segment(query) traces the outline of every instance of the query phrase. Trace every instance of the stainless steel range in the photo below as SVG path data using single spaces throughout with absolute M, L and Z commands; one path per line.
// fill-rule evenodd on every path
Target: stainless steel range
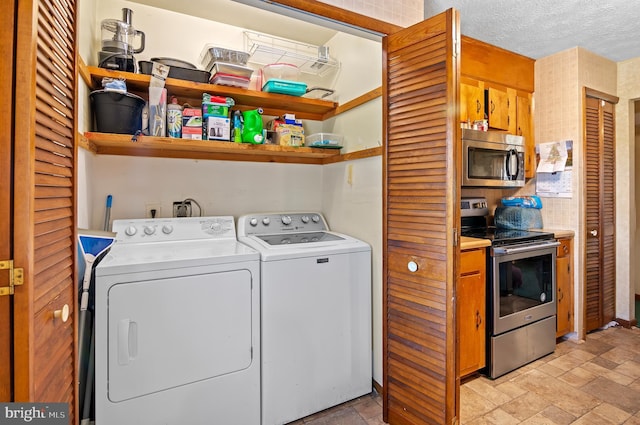
M 491 240 L 491 246 L 487 248 L 487 375 L 496 378 L 519 367 L 554 351 L 555 347 L 556 312 L 556 248 L 559 244 L 551 233 L 523 230 L 511 230 L 495 228 L 487 225 L 488 210 L 485 198 L 462 198 L 462 235 Z

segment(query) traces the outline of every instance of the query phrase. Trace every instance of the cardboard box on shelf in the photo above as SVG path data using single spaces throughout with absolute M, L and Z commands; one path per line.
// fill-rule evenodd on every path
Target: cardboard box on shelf
M 202 130 L 203 128 L 202 113 L 201 109 L 197 108 L 183 108 L 183 114 L 182 139 L 187 139 L 202 140 Z
M 275 133 L 275 138 L 274 143 L 283 146 L 293 146 L 297 147 L 304 146 L 305 139 L 304 132 L 304 127 L 297 125 L 285 124 L 281 124 L 276 127 Z
M 231 130 L 230 119 L 226 117 L 208 116 L 205 121 L 206 125 L 206 135 L 208 140 L 230 141 L 230 128 Z

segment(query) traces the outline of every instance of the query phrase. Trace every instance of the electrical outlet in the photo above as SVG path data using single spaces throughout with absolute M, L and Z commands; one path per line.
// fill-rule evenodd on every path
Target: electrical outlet
M 145 218 L 158 218 L 162 216 L 161 211 L 161 203 L 149 202 L 145 204 Z M 155 211 L 155 216 L 154 214 Z
M 178 201 L 173 203 L 173 217 L 192 217 L 192 207 L 190 201 Z

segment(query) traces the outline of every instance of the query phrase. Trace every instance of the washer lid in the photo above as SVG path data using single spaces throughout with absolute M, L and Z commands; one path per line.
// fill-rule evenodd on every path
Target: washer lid
M 255 235 L 255 237 L 260 239 L 270 245 L 283 245 L 306 244 L 319 242 L 323 242 L 345 240 L 344 238 L 335 234 L 324 232 L 307 232 L 305 233 L 293 233 L 269 235 Z

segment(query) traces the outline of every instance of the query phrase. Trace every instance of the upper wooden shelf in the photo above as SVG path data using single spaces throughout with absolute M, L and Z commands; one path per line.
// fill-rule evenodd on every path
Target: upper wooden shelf
M 134 140 L 131 135 L 86 132 L 80 139 L 80 145 L 88 150 L 98 154 L 176 158 L 228 160 L 234 161 L 323 164 L 326 157 L 340 156 L 340 151 L 335 149 L 312 148 L 306 147 L 293 147 L 265 144 L 258 145 L 216 141 L 210 141 L 156 137 L 141 135 Z
M 263 108 L 265 115 L 281 116 L 285 113 L 294 113 L 298 119 L 323 120 L 325 115 L 330 116 L 337 107 L 337 103 L 329 101 L 249 90 L 234 87 L 192 82 L 173 78 L 169 78 L 164 82 L 169 95 L 175 95 L 181 103 L 188 102 L 199 105 L 201 101 L 203 92 L 233 98 L 239 109 L 256 108 Z M 88 83 L 93 89 L 101 88 L 101 79 L 105 77 L 125 79 L 129 91 L 146 97 L 151 77 L 149 75 L 110 70 L 92 66 L 87 66 L 85 79 L 89 79 Z

